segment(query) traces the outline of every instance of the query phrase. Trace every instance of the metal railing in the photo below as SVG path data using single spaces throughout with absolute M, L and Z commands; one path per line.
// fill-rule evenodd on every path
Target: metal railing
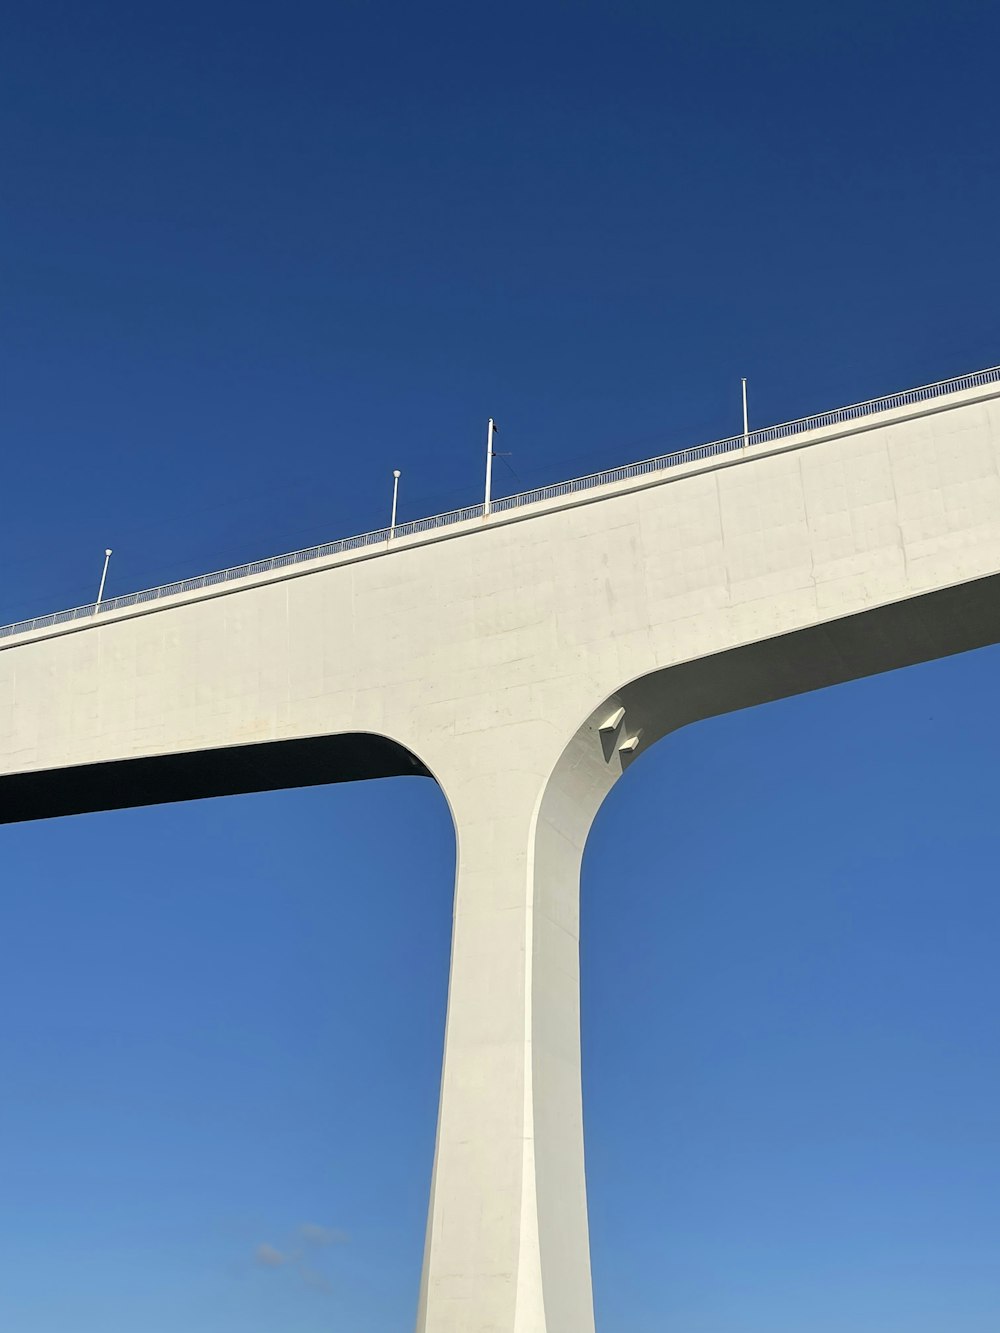
M 1000 366 L 984 370 L 804 418 L 693 447 L 567 481 L 557 483 L 491 501 L 491 513 L 502 513 L 609 484 L 666 470 L 688 463 L 737 452 L 746 448 L 845 423 L 893 409 L 913 405 L 958 392 L 1000 382 Z M 103 615 L 180 594 L 201 590 L 340 554 L 377 546 L 385 548 L 397 540 L 484 517 L 482 503 L 430 517 L 419 519 L 378 530 L 122 596 L 0 627 L 0 639 Z

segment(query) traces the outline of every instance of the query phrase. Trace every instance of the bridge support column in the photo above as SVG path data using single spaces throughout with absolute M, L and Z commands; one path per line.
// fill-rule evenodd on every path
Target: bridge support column
M 598 744 L 590 736 L 585 765 L 560 763 L 547 781 L 522 772 L 481 776 L 450 795 L 457 833 L 457 875 L 449 1000 L 437 1141 L 417 1328 L 419 1333 L 591 1333 L 594 1327 L 584 1166 L 579 1023 L 579 877 L 583 849 L 592 819 L 610 782 Z

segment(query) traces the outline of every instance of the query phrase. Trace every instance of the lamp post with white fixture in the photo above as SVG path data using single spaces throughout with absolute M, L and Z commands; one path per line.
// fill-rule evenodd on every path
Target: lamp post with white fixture
M 393 473 L 394 482 L 390 525 L 389 534 L 389 540 L 393 538 L 395 532 L 397 509 L 398 489 L 401 472 L 397 468 Z
M 103 597 L 110 558 L 113 552 L 111 548 L 106 548 L 104 564 L 97 597 L 95 607 L 101 604 Z

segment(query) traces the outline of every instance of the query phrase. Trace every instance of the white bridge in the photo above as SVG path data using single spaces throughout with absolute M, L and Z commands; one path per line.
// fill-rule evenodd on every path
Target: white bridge
M 578 896 L 581 855 L 594 814 L 625 766 L 665 734 L 700 718 L 1000 641 L 1000 368 L 594 476 L 430 519 L 0 629 L 0 823 L 222 794 L 408 773 L 435 778 L 449 802 L 458 841 L 453 947 L 439 1118 L 417 1326 L 421 1333 L 585 1333 L 593 1328 L 580 1083 Z

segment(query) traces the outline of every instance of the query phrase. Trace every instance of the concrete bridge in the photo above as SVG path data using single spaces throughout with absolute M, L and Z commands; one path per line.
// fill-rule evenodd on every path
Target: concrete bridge
M 448 800 L 458 838 L 453 947 L 438 1128 L 417 1326 L 421 1333 L 583 1333 L 594 1328 L 584 1170 L 579 1031 L 578 894 L 581 857 L 594 814 L 624 768 L 665 734 L 698 719 L 1000 641 L 1000 371 L 989 371 L 539 492 L 494 505 L 369 536 L 0 630 L 0 822 L 204 796 L 408 773 L 435 778 Z

